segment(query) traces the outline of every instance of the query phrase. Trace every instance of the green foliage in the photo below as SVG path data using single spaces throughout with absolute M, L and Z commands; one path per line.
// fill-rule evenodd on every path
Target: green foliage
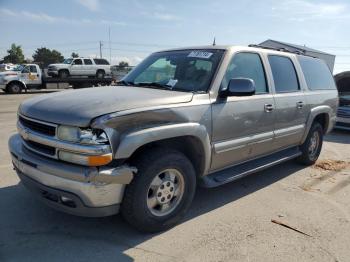
M 39 64 L 43 67 L 47 67 L 50 64 L 55 63 L 59 63 L 63 61 L 65 59 L 64 58 L 61 53 L 56 50 L 51 50 L 47 48 L 43 47 L 42 48 L 38 48 L 35 52 L 33 56 L 34 62 Z
M 72 52 L 71 57 L 74 58 L 78 58 L 79 56 L 79 54 L 74 52 Z
M 122 61 L 121 62 L 120 61 L 118 65 L 120 68 L 124 68 L 129 66 L 128 62 Z
M 17 45 L 13 43 L 11 46 L 12 47 L 8 50 L 7 51 L 8 55 L 4 57 L 4 62 L 7 63 L 19 64 L 24 62 L 24 57 L 22 49 L 20 45 Z

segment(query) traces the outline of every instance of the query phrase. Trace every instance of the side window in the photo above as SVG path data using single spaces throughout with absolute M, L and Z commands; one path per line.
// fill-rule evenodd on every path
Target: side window
M 22 70 L 22 73 L 29 73 L 30 71 L 30 70 L 29 66 L 25 66 Z
M 30 66 L 30 72 L 33 73 L 37 73 L 37 69 L 36 66 Z
M 275 85 L 275 87 L 276 93 L 293 92 L 295 92 L 299 90 L 299 84 L 295 69 L 293 64 L 291 60 L 287 57 L 275 55 L 269 55 L 268 57 L 270 64 Z
M 226 88 L 231 78 L 249 78 L 254 80 L 256 89 L 256 94 L 268 93 L 268 91 L 265 74 L 261 59 L 259 55 L 255 53 L 242 52 L 235 55 L 234 56 L 229 65 L 225 74 L 224 78 L 222 82 L 222 88 Z
M 303 56 L 299 56 L 298 59 L 302 69 L 307 85 L 310 90 L 337 89 L 332 75 L 327 65 L 321 60 L 314 58 Z
M 104 59 L 100 59 L 96 58 L 97 59 L 94 59 L 95 64 L 98 65 L 109 65 L 109 62 L 108 61 Z
M 76 59 L 73 61 L 73 65 L 82 65 L 82 60 L 80 59 Z
M 92 63 L 91 59 L 84 59 L 84 64 L 87 65 L 92 65 Z

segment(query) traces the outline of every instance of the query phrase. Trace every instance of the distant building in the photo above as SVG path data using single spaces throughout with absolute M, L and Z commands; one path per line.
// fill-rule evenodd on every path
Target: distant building
M 335 60 L 335 55 L 334 55 L 327 53 L 314 49 L 304 46 L 292 44 L 274 40 L 269 39 L 259 44 L 261 46 L 275 48 L 284 48 L 291 51 L 296 52 L 294 51 L 300 52 L 306 55 L 312 56 L 324 60 L 332 72 L 333 72 Z

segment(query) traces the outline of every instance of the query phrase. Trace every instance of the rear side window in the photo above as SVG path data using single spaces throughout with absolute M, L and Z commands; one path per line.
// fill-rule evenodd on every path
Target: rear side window
M 91 59 L 84 59 L 84 64 L 87 65 L 92 65 L 92 63 Z
M 296 73 L 296 71 L 292 62 L 288 57 L 273 55 L 269 55 L 268 59 L 270 64 L 275 85 L 275 89 L 277 93 L 294 92 L 298 91 L 299 89 L 299 84 L 298 79 Z
M 310 90 L 336 89 L 336 86 L 332 75 L 327 65 L 321 60 L 309 57 L 303 56 L 299 56 L 298 59 L 302 69 L 307 85 Z
M 264 69 L 259 55 L 255 53 L 242 52 L 235 55 L 234 56 L 229 65 L 222 83 L 222 88 L 226 88 L 230 80 L 234 78 L 248 78 L 254 80 L 256 89 L 256 94 L 268 93 L 268 91 L 266 82 Z
M 109 65 L 109 62 L 108 61 L 104 59 L 100 59 L 96 58 L 97 59 L 94 59 L 95 64 L 100 65 Z

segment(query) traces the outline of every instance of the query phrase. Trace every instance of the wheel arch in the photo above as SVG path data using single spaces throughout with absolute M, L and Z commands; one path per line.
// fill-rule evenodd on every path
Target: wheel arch
M 24 84 L 26 83 L 20 80 L 13 80 L 11 81 L 8 83 L 7 82 L 6 88 L 8 91 L 8 87 L 13 84 L 17 84 L 16 83 L 20 85 L 22 89 L 26 90 L 27 88 L 26 84 Z
M 128 134 L 123 137 L 115 153 L 115 159 L 127 159 L 128 162 L 131 162 L 139 156 L 155 148 L 163 147 L 166 148 L 171 148 L 182 152 L 193 164 L 198 177 L 202 176 L 208 172 L 210 166 L 211 156 L 211 149 L 209 136 L 204 126 L 194 123 L 190 123 L 186 124 L 178 124 L 145 129 Z
M 333 110 L 330 106 L 322 105 L 324 106 L 319 106 L 311 109 L 309 117 L 307 121 L 305 130 L 302 142 L 303 144 L 306 139 L 310 129 L 313 123 L 316 121 L 320 123 L 323 129 L 324 134 L 325 134 L 331 131 L 333 127 L 335 120 L 335 116 L 333 116 Z

